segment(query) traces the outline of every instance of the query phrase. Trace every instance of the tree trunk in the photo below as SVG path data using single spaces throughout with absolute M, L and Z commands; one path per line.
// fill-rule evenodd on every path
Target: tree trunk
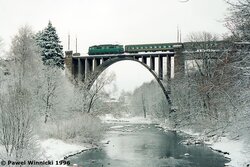
M 142 95 L 142 103 L 144 115 L 144 118 L 146 118 L 146 111 L 145 100 L 143 94 Z

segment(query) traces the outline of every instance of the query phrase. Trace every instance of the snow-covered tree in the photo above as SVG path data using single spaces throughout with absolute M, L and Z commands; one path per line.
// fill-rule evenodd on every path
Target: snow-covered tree
M 33 77 L 33 76 L 39 69 L 38 65 L 40 64 L 40 58 L 38 52 L 38 48 L 36 45 L 34 38 L 34 34 L 31 29 L 28 25 L 25 26 L 20 28 L 18 34 L 13 38 L 11 47 L 10 56 L 12 60 L 11 62 L 15 63 L 15 68 L 11 67 L 8 68 L 12 71 L 13 75 L 18 79 L 21 84 L 21 82 L 25 82 L 28 84 L 32 84 L 27 80 L 29 79 Z
M 66 93 L 67 93 L 66 87 L 67 83 L 67 79 L 63 76 L 62 71 L 57 67 L 53 67 L 44 65 L 42 69 L 39 81 L 40 82 L 40 86 L 38 92 L 37 97 L 39 101 L 38 103 L 40 112 L 44 119 L 44 123 L 47 123 L 48 119 L 56 119 L 58 113 L 64 114 L 63 113 L 67 108 L 67 97 L 70 98 Z
M 228 0 L 229 8 L 229 14 L 226 18 L 226 24 L 227 28 L 231 31 L 230 38 L 233 42 L 236 42 L 234 46 L 238 49 L 228 58 L 231 62 L 231 69 L 234 73 L 235 79 L 235 83 L 232 90 L 235 91 L 236 97 L 236 102 L 238 109 L 235 115 L 235 119 L 232 120 L 234 124 L 233 129 L 237 134 L 246 136 L 249 134 L 250 108 L 250 93 L 249 89 L 250 75 L 250 0 L 239 0 L 231 1 L 233 0 Z M 248 142 L 250 136 L 248 136 Z
M 238 0 L 234 1 L 228 0 L 227 1 L 229 5 L 229 12 L 230 12 L 228 17 L 226 17 L 226 25 L 228 29 L 232 32 L 233 36 L 236 40 L 245 41 L 250 41 L 250 1 L 248 0 Z
M 199 32 L 197 33 L 193 33 L 188 36 L 188 41 L 192 42 L 192 47 L 197 49 L 196 53 L 191 52 L 186 56 L 195 57 L 199 54 L 199 59 L 190 60 L 186 61 L 185 75 L 182 77 L 176 77 L 171 80 L 171 98 L 173 102 L 173 106 L 177 109 L 177 112 L 172 112 L 169 116 L 169 121 L 174 128 L 180 128 L 182 127 L 193 128 L 202 132 L 208 132 L 217 128 L 221 131 L 225 127 L 228 125 L 223 123 L 228 122 L 229 115 L 232 115 L 232 110 L 234 103 L 230 103 L 234 93 L 228 91 L 231 85 L 233 85 L 233 79 L 229 77 L 230 67 L 224 60 L 227 55 L 226 53 L 219 54 L 214 52 L 213 45 L 218 39 L 217 35 L 206 32 Z M 213 58 L 217 56 L 217 60 Z
M 0 143 L 4 146 L 6 154 L 0 156 L 6 156 L 10 159 L 21 160 L 26 158 L 35 157 L 37 152 L 36 147 L 36 140 L 34 137 L 32 129 L 33 123 L 35 121 L 35 117 L 37 109 L 34 100 L 34 89 L 33 84 L 36 83 L 38 65 L 39 63 L 39 56 L 35 42 L 33 33 L 29 26 L 25 26 L 20 28 L 18 34 L 13 38 L 11 47 L 10 56 L 10 60 L 8 63 L 10 71 L 10 75 L 7 76 L 2 87 L 0 91 Z
M 51 22 L 49 20 L 48 26 L 43 30 L 37 34 L 37 39 L 36 37 L 37 43 L 41 48 L 42 55 L 41 53 L 42 59 L 45 65 L 54 66 L 56 66 L 64 70 L 63 48 L 64 47 L 60 44 L 61 42 L 57 34 L 55 27 L 53 27 Z

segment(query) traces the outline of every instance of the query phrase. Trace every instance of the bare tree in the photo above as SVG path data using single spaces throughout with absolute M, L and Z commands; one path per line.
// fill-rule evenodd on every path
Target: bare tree
M 250 1 L 248 0 L 235 0 L 237 1 L 226 0 L 226 1 L 229 5 L 228 11 L 229 9 L 229 14 L 226 18 L 226 27 L 230 30 L 232 34 L 234 39 L 238 41 L 250 41 Z
M 79 81 L 77 81 L 75 93 L 78 94 L 74 97 L 77 97 L 76 102 L 77 100 L 77 105 L 76 107 L 82 112 L 90 113 L 96 101 L 103 95 L 105 86 L 106 86 L 116 79 L 114 74 L 107 75 L 104 71 L 97 79 L 95 76 L 97 74 L 93 73 L 91 74 L 83 81 L 85 82 Z M 92 85 L 92 86 L 89 85 L 93 84 Z
M 249 89 L 250 73 L 250 18 L 250 0 L 235 0 L 237 1 L 226 0 L 229 6 L 228 10 L 230 14 L 226 17 L 225 21 L 227 28 L 231 31 L 231 35 L 229 39 L 235 42 L 235 46 L 236 50 L 228 59 L 231 63 L 231 73 L 233 74 L 235 81 L 232 87 L 235 92 L 235 96 L 232 98 L 230 94 L 229 95 L 235 102 L 238 109 L 232 122 L 236 125 L 232 128 L 236 133 L 249 137 L 245 134 L 249 134 L 249 128 L 250 128 L 248 123 L 250 119 L 250 115 L 249 111 L 250 107 L 249 105 L 250 101 L 250 93 Z
M 196 50 L 194 52 L 190 51 L 187 56 L 194 57 L 192 58 L 199 57 L 199 59 L 186 62 L 186 75 L 182 78 L 175 78 L 172 82 L 172 97 L 175 106 L 178 106 L 179 110 L 174 119 L 176 122 L 177 127 L 191 127 L 205 133 L 206 135 L 225 133 L 232 124 L 231 120 L 235 117 L 235 113 L 238 109 L 237 88 L 235 85 L 238 81 L 238 71 L 233 68 L 234 57 L 230 51 L 230 48 L 225 49 L 215 52 L 214 46 L 218 40 L 217 35 L 204 32 L 201 33 L 194 33 L 189 36 L 189 40 Z M 225 48 L 228 46 L 225 42 Z M 219 44 L 224 46 L 224 43 Z

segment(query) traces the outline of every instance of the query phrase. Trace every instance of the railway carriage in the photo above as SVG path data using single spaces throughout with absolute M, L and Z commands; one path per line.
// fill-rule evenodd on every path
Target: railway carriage
M 130 53 L 147 52 L 151 52 L 164 51 L 162 52 L 169 51 L 174 51 L 174 49 L 183 47 L 184 46 L 180 43 L 164 43 L 160 44 L 148 44 L 132 45 L 126 45 L 125 47 L 125 51 L 126 53 Z

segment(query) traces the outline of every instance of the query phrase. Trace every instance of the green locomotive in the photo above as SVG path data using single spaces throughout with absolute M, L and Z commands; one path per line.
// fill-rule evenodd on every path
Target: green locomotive
M 124 53 L 124 49 L 122 45 L 114 45 L 108 44 L 106 45 L 97 45 L 89 47 L 89 49 L 88 54 L 90 55 L 94 55 L 109 54 L 120 54 Z
M 159 44 L 149 44 L 131 45 L 125 45 L 125 51 L 122 45 L 97 45 L 89 47 L 89 49 L 88 54 L 91 55 L 112 54 L 116 54 L 129 53 L 150 52 L 165 51 L 174 51 L 174 49 L 183 47 L 183 44 L 181 43 L 163 43 Z

